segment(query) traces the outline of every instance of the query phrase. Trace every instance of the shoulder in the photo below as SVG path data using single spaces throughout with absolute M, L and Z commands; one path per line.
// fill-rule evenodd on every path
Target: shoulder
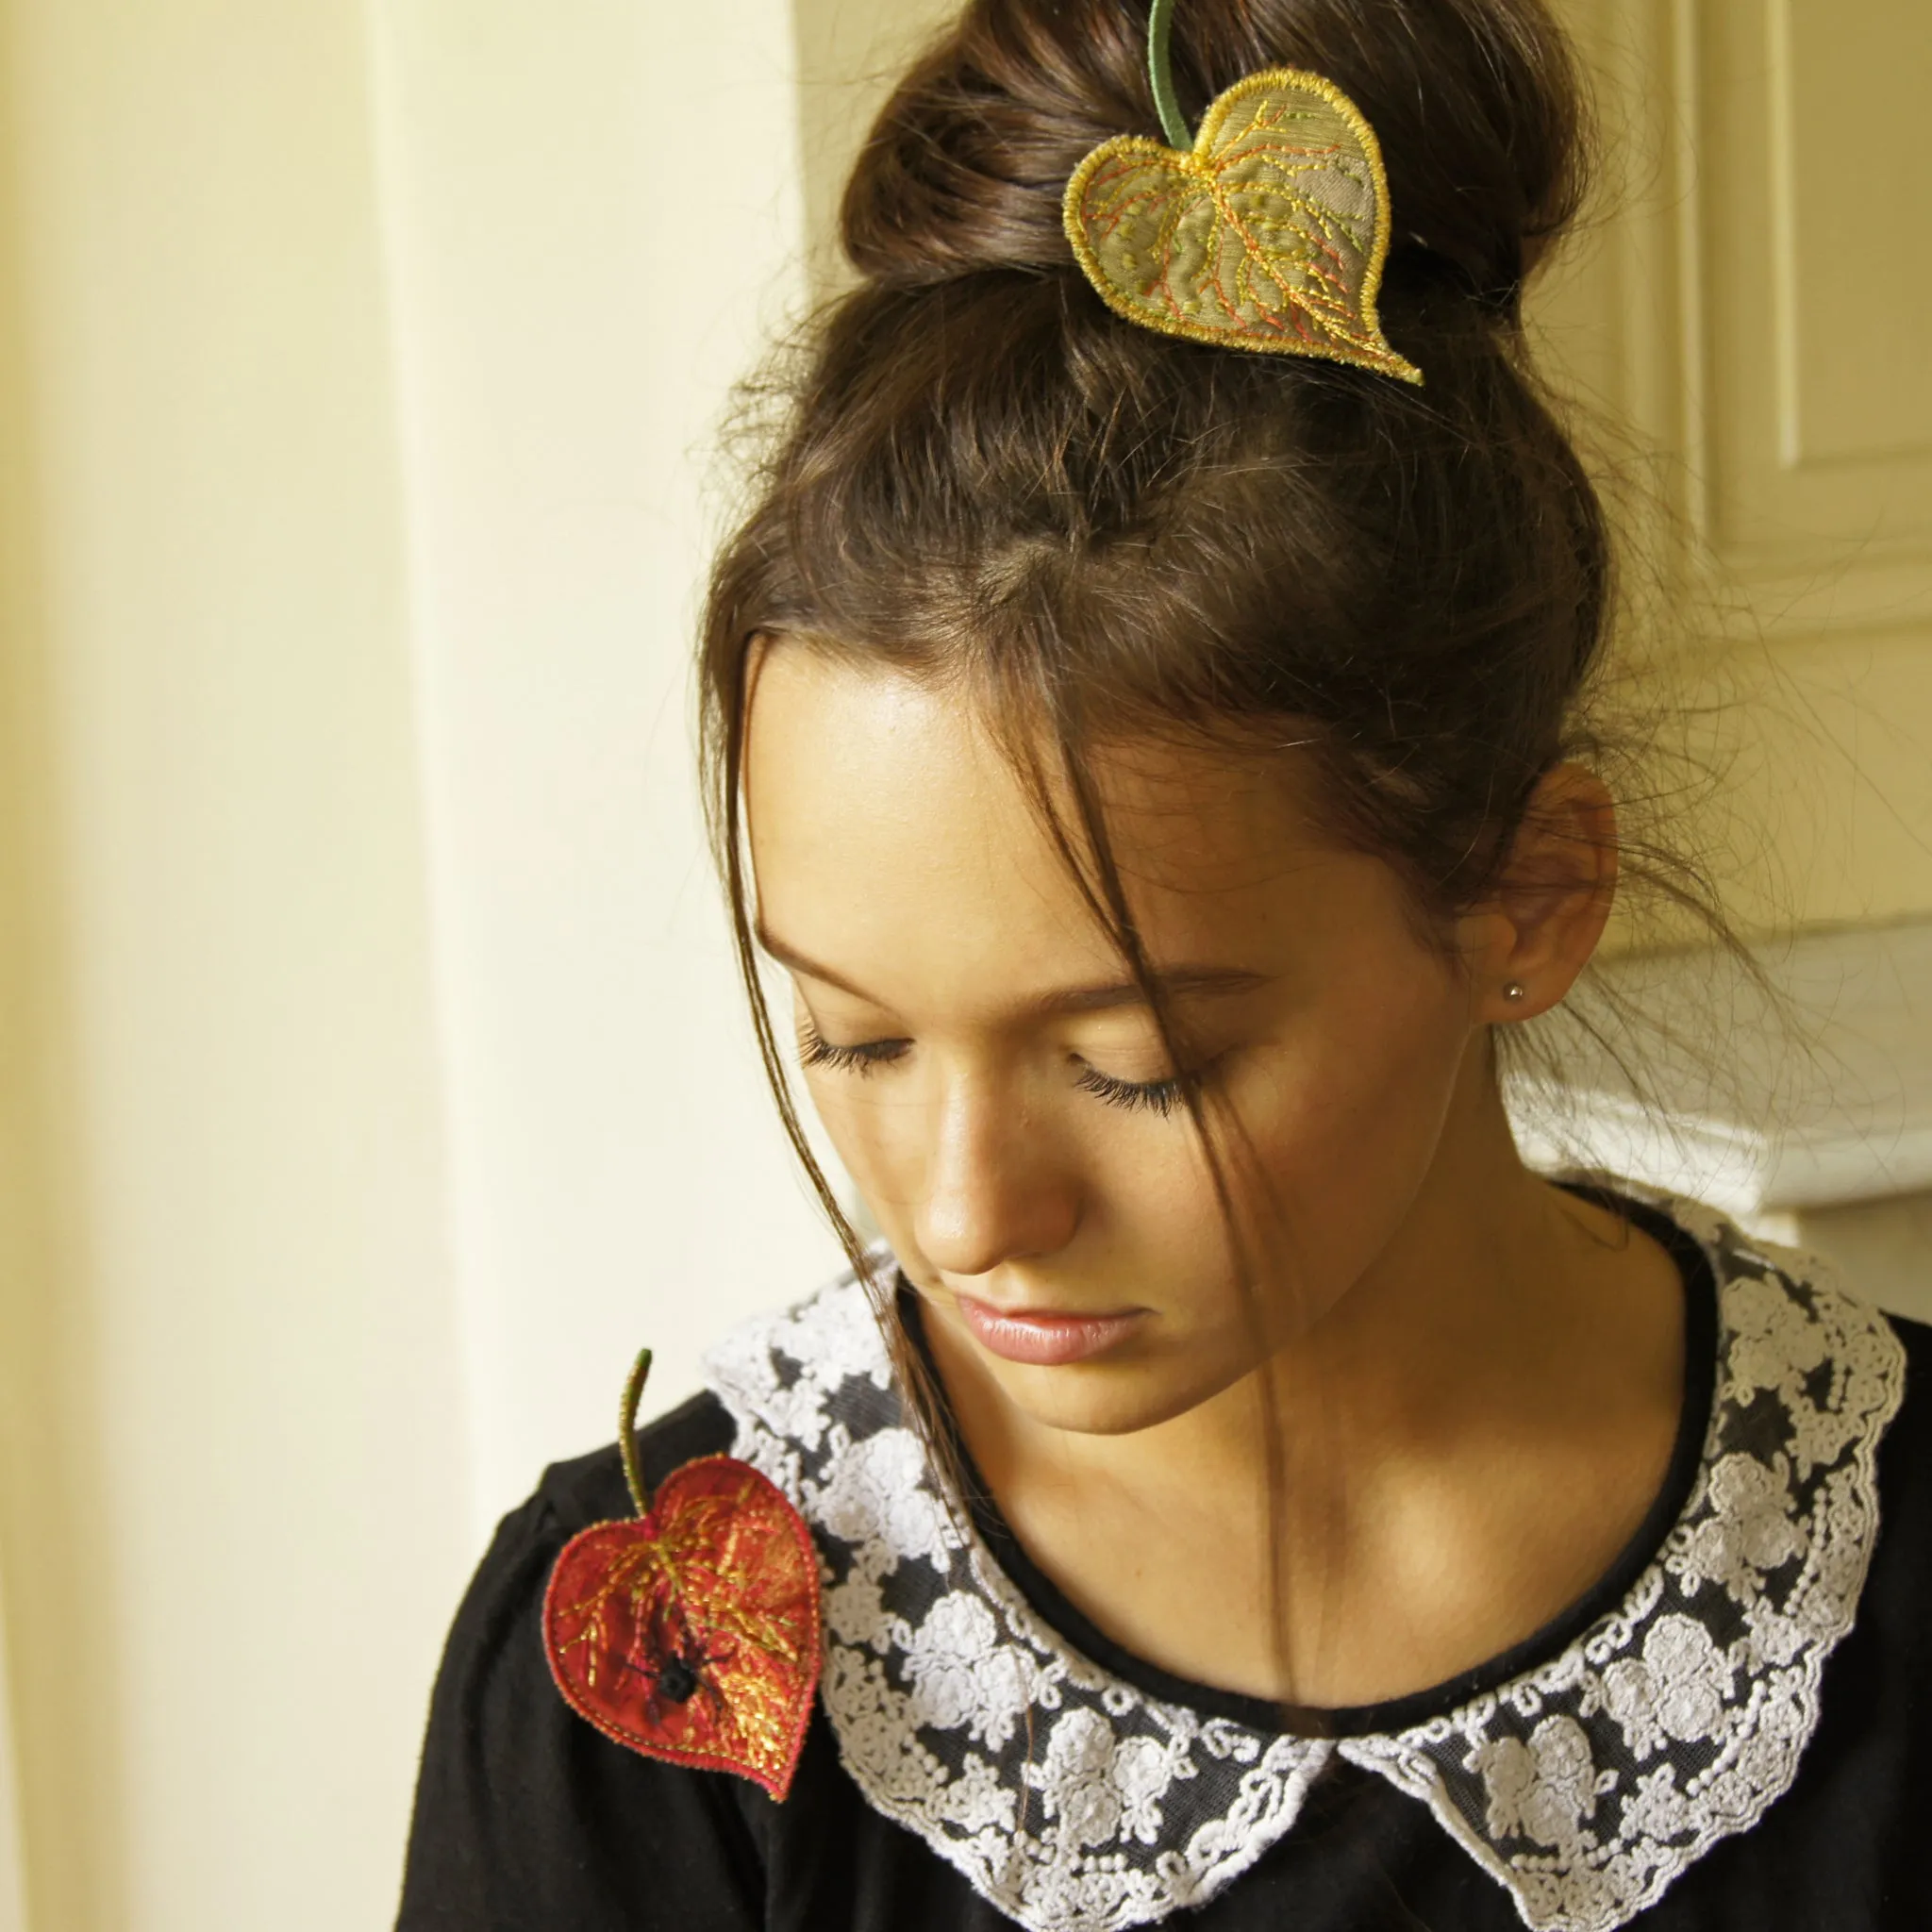
M 1914 1554 L 1920 1578 L 1932 1585 L 1932 1325 L 1895 1316 L 1887 1318 L 1905 1353 L 1904 1397 L 1879 1448 L 1881 1525 L 1879 1550 L 1889 1559 L 1904 1545 Z
M 537 1618 L 551 1568 L 570 1539 L 595 1524 L 626 1519 L 634 1514 L 616 1442 L 547 1469 L 529 1500 L 503 1519 L 474 1576 L 451 1633 L 448 1657 L 456 1657 L 465 1646 L 493 1641 L 504 1622 Z M 730 1450 L 736 1425 L 716 1396 L 706 1391 L 639 1430 L 639 1442 L 645 1478 L 653 1487 L 687 1460 Z M 536 1642 L 516 1653 L 519 1663 L 537 1673 L 548 1670 Z
M 1932 1406 L 1932 1324 L 1895 1314 L 1887 1314 L 1886 1320 L 1904 1349 L 1907 1359 L 1907 1405 L 1915 1399 Z
M 525 1511 L 532 1513 L 531 1530 L 555 1536 L 558 1544 L 592 1524 L 625 1518 L 634 1513 L 625 1484 L 618 1445 L 614 1441 L 600 1450 L 547 1468 Z M 640 1429 L 638 1441 L 645 1479 L 653 1488 L 688 1460 L 731 1451 L 736 1431 L 733 1420 L 716 1395 L 708 1390 Z
M 615 1441 L 594 1452 L 548 1467 L 529 1500 L 503 1519 L 475 1575 L 451 1635 L 452 1653 L 464 1641 L 483 1639 L 503 1617 L 536 1616 L 552 1566 L 570 1539 L 596 1524 L 627 1519 L 635 1513 L 626 1486 L 619 1449 Z M 645 1480 L 654 1487 L 689 1459 L 730 1451 L 736 1430 L 732 1419 L 715 1395 L 706 1391 L 639 1430 L 639 1445 Z M 545 1668 L 540 1650 L 532 1645 L 535 1668 Z
M 607 1740 L 570 1711 L 551 1679 L 541 1636 L 541 1605 L 551 1572 L 566 1543 L 584 1527 L 632 1514 L 616 1445 L 550 1468 L 530 1499 L 502 1521 L 454 1622 L 435 1688 L 420 1772 L 399 1927 L 405 1932 L 569 1924 L 577 1932 L 639 1932 L 700 1924 L 726 1928 L 761 1924 L 763 1796 L 739 1781 L 652 1762 Z M 698 1396 L 640 1431 L 646 1475 L 654 1484 L 688 1459 L 730 1449 L 735 1426 L 714 1396 Z
M 1907 1399 L 1901 1410 L 1900 1421 L 1905 1422 L 1909 1412 L 1916 1407 L 1932 1410 L 1932 1324 L 1895 1314 L 1889 1314 L 1884 1318 L 1904 1349 L 1906 1359 Z M 1921 1426 L 1932 1426 L 1932 1421 L 1922 1421 Z
M 1903 1357 L 1903 1394 L 1875 1448 L 1875 1520 L 1863 1577 L 1807 1560 L 1798 1615 L 1818 1609 L 1840 1588 L 1856 1598 L 1852 1626 L 1825 1667 L 1815 1724 L 1794 1786 L 1762 1827 L 1713 1863 L 1707 1880 L 1757 1924 L 1777 1924 L 1828 1874 L 1833 1906 L 1817 1905 L 1818 1924 L 1932 1924 L 1932 1887 L 1922 1853 L 1923 1820 L 1932 1807 L 1932 1760 L 1924 1748 L 1932 1719 L 1932 1648 L 1924 1635 L 1932 1596 L 1932 1326 L 1888 1316 Z M 1828 1511 L 1856 1518 L 1864 1507 L 1851 1485 L 1841 1482 L 1827 1500 Z
M 1865 1574 L 1846 1579 L 1857 1598 L 1849 1637 L 1831 1660 L 1823 1721 L 1812 1754 L 1819 1767 L 1856 1767 L 1857 1814 L 1868 1832 L 1874 1818 L 1893 1816 L 1908 1792 L 1912 1810 L 1932 1800 L 1932 1763 L 1920 1742 L 1932 1720 L 1932 1645 L 1925 1641 L 1926 1617 L 1932 1607 L 1932 1326 L 1890 1316 L 1886 1321 L 1903 1352 L 1903 1391 L 1895 1411 L 1875 1448 L 1875 1521 Z M 1831 1499 L 1837 1511 L 1850 1512 L 1857 1504 L 1847 1488 Z M 1814 1580 L 1821 1591 L 1841 1580 L 1825 1574 Z

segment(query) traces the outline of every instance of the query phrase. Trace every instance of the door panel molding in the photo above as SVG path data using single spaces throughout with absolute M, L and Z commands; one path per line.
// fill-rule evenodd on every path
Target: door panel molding
M 1657 491 L 1668 511 L 1667 560 L 1689 594 L 1713 608 L 1712 627 L 1787 637 L 1932 623 L 1932 341 L 1918 351 L 1932 313 L 1932 252 L 1906 245 L 1907 218 L 1932 228 L 1932 146 L 1920 134 L 1932 92 L 1932 35 L 1899 33 L 1888 0 L 1569 0 L 1564 11 L 1599 79 L 1610 166 L 1621 178 L 1613 219 L 1574 251 L 1535 303 L 1537 325 L 1568 384 L 1632 425 L 1641 445 L 1666 457 Z

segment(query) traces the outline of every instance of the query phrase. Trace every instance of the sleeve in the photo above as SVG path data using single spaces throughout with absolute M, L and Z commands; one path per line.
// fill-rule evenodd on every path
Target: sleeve
M 652 1761 L 610 1741 L 569 1709 L 551 1679 L 541 1638 L 541 1607 L 550 1569 L 578 1524 L 559 1508 L 548 1482 L 533 1500 L 503 1522 L 455 1622 L 433 1694 L 406 1870 L 397 1932 L 687 1932 L 695 1925 L 730 1932 L 763 1924 L 764 1857 L 751 1822 L 723 1776 Z

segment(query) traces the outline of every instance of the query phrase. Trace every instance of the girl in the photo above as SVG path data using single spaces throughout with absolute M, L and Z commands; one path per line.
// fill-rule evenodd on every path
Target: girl
M 975 0 L 885 109 L 846 192 L 843 240 L 859 282 L 817 328 L 750 515 L 717 566 L 702 656 L 711 799 L 752 1005 L 800 1156 L 758 955 L 787 970 L 810 1100 L 884 1237 L 842 1284 L 724 1342 L 708 1393 L 624 1442 L 660 1513 L 625 1526 L 619 1449 L 557 1469 L 498 1535 L 455 1627 L 431 1718 L 401 1924 L 472 1928 L 1125 1928 L 1180 1918 L 1208 1928 L 1849 1928 L 1932 1924 L 1924 1618 L 1932 1549 L 1932 1341 L 1691 1205 L 1528 1173 L 1514 1150 L 1496 1070 L 1507 1034 L 1566 1000 L 1632 867 L 1587 725 L 1612 591 L 1600 502 L 1528 368 L 1521 294 L 1582 192 L 1578 88 L 1541 0 Z M 601 1649 L 601 1607 L 616 1602 L 636 1626 Z

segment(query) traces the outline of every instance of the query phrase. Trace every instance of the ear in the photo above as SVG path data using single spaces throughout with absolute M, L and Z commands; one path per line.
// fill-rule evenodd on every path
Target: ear
M 1476 1024 L 1506 1023 L 1534 1017 L 1561 1003 L 1599 943 L 1614 900 L 1619 865 L 1618 827 L 1613 799 L 1596 774 L 1577 764 L 1552 767 L 1534 791 L 1502 874 L 1491 895 L 1463 920 L 1464 952 L 1471 968 L 1472 1017 Z

